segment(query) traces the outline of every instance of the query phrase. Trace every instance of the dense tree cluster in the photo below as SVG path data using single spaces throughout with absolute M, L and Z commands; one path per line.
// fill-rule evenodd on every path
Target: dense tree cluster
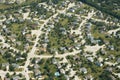
M 120 19 L 120 11 L 119 13 L 120 5 L 120 0 L 79 0 L 77 1 L 82 1 L 82 2 L 92 6 L 98 9 L 99 10 L 109 14 L 119 19 Z

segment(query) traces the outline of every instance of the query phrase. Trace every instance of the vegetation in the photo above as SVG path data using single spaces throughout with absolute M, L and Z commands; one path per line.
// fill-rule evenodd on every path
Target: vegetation
M 61 17 L 58 23 L 57 21 L 55 24 L 55 26 L 53 30 L 50 30 L 52 31 L 48 34 L 49 38 L 48 48 L 59 50 L 61 46 L 62 47 L 67 47 L 74 46 L 75 42 L 74 44 L 74 41 L 72 37 L 70 37 L 70 33 L 68 32 L 70 29 L 69 25 L 73 22 L 75 21 L 76 17 L 69 17 L 61 15 L 60 14 Z M 75 37 L 74 34 L 73 37 Z
M 15 10 L 20 8 L 21 7 L 29 5 L 36 5 L 36 4 L 41 2 L 45 2 L 49 3 L 50 2 L 50 0 L 25 0 L 27 1 L 19 5 L 15 3 L 13 4 L 8 4 L 10 5 L 6 4 L 0 4 L 0 12 L 4 12 L 5 10 L 9 10 L 7 11 L 11 10 Z M 52 2 L 55 4 L 57 4 L 62 1 L 64 0 L 51 0 L 51 3 Z
M 24 6 L 35 3 L 36 2 L 41 1 L 39 0 L 26 0 L 26 2 L 19 5 L 17 3 L 11 4 L 7 4 L 3 3 L 5 4 L 0 4 L 0 11 L 8 10 L 15 9 L 16 9 L 20 7 Z
M 0 54 L 0 64 L 7 62 L 6 61 Z
M 120 1 L 120 0 L 76 0 L 78 1 L 82 1 L 82 2 L 94 7 L 99 10 L 106 13 L 111 15 L 119 19 L 120 19 L 120 13 L 119 8 L 120 10 L 120 3 L 119 5 Z
M 48 79 L 55 80 L 65 80 L 65 78 L 63 74 L 61 73 L 60 72 L 58 68 L 57 69 L 57 65 L 53 64 L 52 60 L 53 62 L 53 59 L 49 58 L 51 59 L 41 59 L 38 63 L 39 67 L 40 66 L 39 70 L 43 73 L 41 73 L 43 77 L 44 75 L 45 79 L 43 80 L 50 80 Z M 59 72 L 60 74 L 60 76 L 55 76 L 55 72 Z M 33 64 L 35 60 L 35 57 L 32 61 Z M 34 69 L 33 67 L 32 69 Z

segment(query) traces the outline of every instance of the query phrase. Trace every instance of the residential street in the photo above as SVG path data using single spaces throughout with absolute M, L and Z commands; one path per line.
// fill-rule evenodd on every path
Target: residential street
M 103 11 L 96 8 L 85 2 L 93 3 L 97 3 L 94 5 L 100 5 L 104 7 L 105 3 L 112 3 L 105 0 L 98 3 L 95 2 L 98 1 L 90 0 L 83 1 L 75 0 L 20 0 L 0 0 L 0 58 L 0 80 L 94 80 L 111 79 L 118 80 L 120 77 L 120 71 L 119 73 L 120 65 L 119 67 L 120 61 L 120 55 L 119 57 L 120 49 L 119 41 L 120 39 L 120 20 L 112 15 Z M 117 14 L 117 10 L 119 10 L 117 3 L 113 3 L 116 5 L 115 11 Z M 111 5 L 109 9 L 113 9 Z M 108 75 L 105 74 L 108 73 Z
M 63 13 L 67 11 L 66 10 L 75 5 L 70 3 L 68 6 L 68 7 L 61 11 L 59 11 L 55 14 L 46 20 L 45 20 L 43 25 L 41 25 L 39 31 L 38 29 L 39 34 L 35 35 L 37 36 L 33 47 L 32 46 L 32 51 L 31 49 L 30 53 L 28 53 L 27 61 L 26 62 L 24 66 L 24 70 L 23 74 L 25 75 L 26 79 L 26 80 L 30 80 L 28 73 L 28 68 L 27 68 L 30 63 L 30 59 L 34 57 L 36 57 L 34 53 L 35 53 L 36 49 L 36 46 L 38 42 L 39 38 L 39 37 L 42 33 L 42 30 L 47 23 L 53 18 L 55 18 L 59 13 Z M 41 56 L 43 55 L 39 56 L 40 57 L 43 58 L 47 58 L 52 57 L 52 55 L 50 56 Z M 65 55 L 58 55 L 55 57 L 62 57 Z M 68 52 L 67 56 L 69 54 Z M 72 52 L 72 54 L 73 54 L 73 53 Z M 37 57 L 38 57 L 38 56 L 37 56 Z

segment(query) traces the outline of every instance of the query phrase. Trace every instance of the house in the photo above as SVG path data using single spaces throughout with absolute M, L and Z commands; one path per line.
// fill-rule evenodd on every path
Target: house
M 50 26 L 49 28 L 48 26 L 47 31 L 50 32 L 51 30 Z
M 2 67 L 9 67 L 9 63 L 2 63 Z
M 19 58 L 16 58 L 16 61 L 20 60 L 24 60 L 26 58 L 21 57 L 17 57 Z
M 22 17 L 18 17 L 18 21 L 20 22 L 24 22 L 24 19 Z
M 56 22 L 59 22 L 59 19 L 58 18 L 54 18 L 55 23 Z
M 108 45 L 108 47 L 110 50 L 114 50 L 114 46 L 112 45 Z
M 87 33 L 87 38 L 93 40 L 95 38 L 93 38 L 91 33 L 89 33 L 88 35 Z
M 104 70 L 111 72 L 112 72 L 113 68 L 112 67 L 108 67 Z
M 66 47 L 60 47 L 61 52 L 62 51 L 66 51 L 67 50 Z
M 101 49 L 101 54 L 105 55 L 106 54 L 108 53 L 103 49 Z
M 19 40 L 18 42 L 17 40 L 16 45 L 20 46 L 22 44 Z
M 20 80 L 20 77 L 19 76 L 15 76 L 11 79 L 16 80 Z
M 80 60 L 80 57 L 76 55 L 76 56 L 73 57 L 74 60 Z
M 9 78 L 4 78 L 4 80 L 12 80 Z
M 97 61 L 95 63 L 97 66 L 102 67 L 103 65 L 101 62 Z
M 65 70 L 64 69 L 60 69 L 60 72 L 64 74 L 65 74 Z
M 1 15 L 0 17 L 0 21 L 2 21 L 6 19 L 6 16 L 5 15 Z
M 62 31 L 62 34 L 65 35 L 68 33 L 66 31 Z
M 34 69 L 34 73 L 36 78 L 40 78 L 41 77 L 41 73 L 38 69 Z
M 87 60 L 91 62 L 95 62 L 94 61 L 93 57 L 87 57 Z
M 66 29 L 61 27 L 60 26 L 60 31 L 66 31 Z
M 75 49 L 78 50 L 79 50 L 81 46 L 82 45 L 78 44 L 76 46 L 75 44 Z
M 29 41 L 31 41 L 30 38 L 31 40 L 32 36 L 31 34 L 26 34 L 26 39 Z
M 10 21 L 15 22 L 19 21 L 18 20 L 17 18 L 14 18 Z
M 54 59 L 56 58 L 52 59 L 52 63 L 55 64 L 57 64 L 58 63 L 56 59 Z
M 56 64 L 59 69 L 62 67 L 60 63 L 58 63 Z
M 87 73 L 87 69 L 84 67 L 82 68 L 80 68 L 80 72 L 81 72 L 85 74 Z
M 67 50 L 72 51 L 74 47 L 73 46 L 69 46 L 68 48 L 67 46 Z
M 86 78 L 83 80 L 93 80 L 92 74 L 91 76 L 90 74 L 84 77 Z
M 50 28 L 54 28 L 55 26 L 54 25 L 50 25 Z
M 120 63 L 120 56 L 117 60 L 117 63 Z
M 15 63 L 12 63 L 12 66 L 15 68 L 19 68 L 19 65 Z
M 10 24 L 12 22 L 10 20 L 6 20 L 5 23 L 6 24 Z
M 75 11 L 75 9 L 71 8 L 70 7 L 69 11 L 74 13 Z
M 30 43 L 26 43 L 24 46 L 24 47 L 26 51 L 29 50 L 30 45 L 28 44 Z
M 113 55 L 111 55 L 107 57 L 111 60 L 115 59 L 115 56 Z
M 36 58 L 35 63 L 41 62 L 40 61 L 41 59 L 40 58 Z
M 91 23 L 87 23 L 85 24 L 86 28 L 88 28 L 90 31 L 91 27 Z
M 7 4 L 11 4 L 15 3 L 16 0 L 7 0 L 6 3 Z
M 60 76 L 60 73 L 59 72 L 55 72 L 54 74 L 56 77 Z
M 35 64 L 34 67 L 34 69 L 37 69 L 41 67 L 37 64 Z
M 113 80 L 117 80 L 117 78 L 115 76 L 111 75 L 110 74 L 110 79 Z
M 47 43 L 49 42 L 49 39 L 45 38 L 47 39 L 44 39 L 44 42 Z
M 0 21 L 0 25 L 2 26 L 3 24 L 4 23 Z
M 1 54 L 3 55 L 6 51 L 7 50 L 2 50 L 1 48 L 0 53 Z

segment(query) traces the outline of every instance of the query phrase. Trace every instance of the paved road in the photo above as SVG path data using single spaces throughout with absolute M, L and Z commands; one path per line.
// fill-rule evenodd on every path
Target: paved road
M 63 13 L 67 11 L 66 10 L 75 5 L 71 3 L 68 5 L 68 7 L 61 11 L 59 11 L 55 14 L 46 20 L 45 20 L 43 25 L 41 25 L 39 31 L 38 29 L 39 34 L 35 35 L 37 36 L 33 47 L 31 51 L 30 50 L 30 54 L 29 52 L 28 55 L 27 60 L 24 66 L 24 74 L 26 78 L 26 80 L 30 80 L 28 73 L 28 68 L 27 68 L 30 63 L 30 59 L 36 56 L 34 55 L 36 54 L 34 54 L 36 50 L 36 46 L 38 42 L 39 38 L 39 37 L 42 33 L 42 30 L 44 27 L 51 19 L 56 17 L 59 13 Z M 38 56 L 41 57 L 43 56 Z M 50 57 L 52 56 L 47 56 Z M 46 57 L 45 55 L 44 57 Z
M 53 57 L 59 58 L 63 58 L 69 55 L 75 55 L 81 52 L 79 51 L 81 50 L 77 50 L 75 51 L 62 54 L 58 54 Z M 42 58 L 50 58 L 54 56 L 52 55 L 35 55 L 35 57 L 36 57 L 39 58 L 37 57 Z
M 40 25 L 40 29 L 35 32 L 37 32 L 35 42 L 30 52 L 29 54 L 28 52 L 28 56 L 24 66 L 21 66 L 25 69 L 21 72 L 15 72 L 18 74 L 19 73 L 23 73 L 21 74 L 25 75 L 26 80 L 30 80 L 30 78 L 28 74 L 29 72 L 30 74 L 30 72 L 27 67 L 28 67 L 28 66 L 30 63 L 30 59 L 34 57 L 38 58 L 36 57 L 43 58 L 50 58 L 54 56 L 52 55 L 35 55 L 36 47 L 37 43 L 38 45 L 39 35 L 40 37 L 43 32 L 42 30 L 47 23 L 51 20 L 52 20 L 52 18 L 58 17 L 56 16 L 60 13 L 66 13 L 66 9 L 67 10 L 71 7 L 75 6 L 75 4 L 74 3 L 70 3 L 67 8 L 66 8 L 63 10 L 58 10 L 57 13 L 56 13 L 52 16 L 46 20 L 43 20 L 44 24 Z M 92 16 L 96 13 L 94 11 L 90 11 L 92 12 L 88 13 L 88 17 L 87 15 L 84 20 L 83 19 L 79 26 L 78 30 L 75 30 L 76 33 L 80 34 L 81 28 L 87 21 L 88 20 L 92 18 Z M 62 62 L 68 62 L 66 58 L 66 56 L 71 55 L 75 55 L 81 52 L 79 51 L 81 50 L 75 50 L 72 52 L 70 52 L 62 54 L 58 54 L 53 57 L 62 58 L 64 58 L 65 61 Z M 0 76 L 4 77 L 7 73 L 13 74 L 13 72 L 5 71 L 0 71 Z M 75 71 L 69 67 L 72 65 L 70 63 L 68 66 L 68 69 L 71 69 L 71 75 L 72 77 L 75 73 Z M 8 44 L 4 43 L 4 45 L 10 47 Z M 11 49 L 13 49 L 17 51 L 17 50 L 11 47 Z M 76 80 L 77 80 L 78 77 L 76 75 Z M 79 16 L 78 14 L 77 16 Z
M 39 37 L 42 33 L 42 30 L 47 23 L 53 18 L 54 18 L 60 13 L 65 13 L 68 8 L 69 10 L 69 8 L 74 6 L 75 4 L 74 3 L 70 3 L 67 8 L 66 8 L 63 10 L 58 10 L 57 13 L 52 16 L 46 20 L 44 20 L 44 24 L 42 25 L 40 25 L 40 29 L 38 30 L 38 34 L 35 36 L 37 36 L 34 44 L 31 51 L 30 52 L 29 54 L 28 52 L 28 56 L 24 66 L 22 66 L 24 69 L 24 71 L 20 72 L 16 72 L 17 73 L 23 73 L 21 74 L 25 75 L 26 80 L 30 80 L 30 78 L 28 74 L 29 73 L 28 68 L 27 68 L 30 63 L 30 59 L 34 57 L 47 58 L 52 57 L 52 55 L 46 55 L 48 56 L 43 55 L 37 56 L 34 54 L 36 50 L 36 46 L 38 42 L 39 38 Z M 1 38 L 3 42 L 1 43 L 3 43 L 3 47 L 9 47 L 14 50 L 14 51 L 18 51 L 16 52 L 20 51 L 12 47 L 10 47 L 11 46 L 6 43 L 4 43 L 4 40 L 1 36 L 0 38 Z M 0 75 L 3 79 L 7 73 L 11 74 L 15 73 L 14 72 L 4 71 L 0 71 Z M 69 55 L 74 55 L 76 54 L 77 50 L 75 53 L 75 54 L 73 53 L 75 52 L 69 53 L 68 53 L 61 55 L 56 55 L 56 57 L 63 57 Z

